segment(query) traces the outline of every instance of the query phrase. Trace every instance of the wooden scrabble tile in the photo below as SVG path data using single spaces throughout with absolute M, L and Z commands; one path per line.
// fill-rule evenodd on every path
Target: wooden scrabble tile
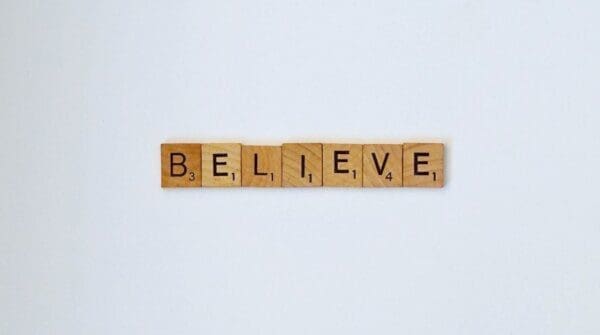
M 402 144 L 368 144 L 363 146 L 363 187 L 398 187 L 402 186 L 402 181 L 403 177 L 402 170 L 403 166 L 402 164 L 403 148 Z
M 178 144 L 161 144 L 161 187 L 200 187 L 202 183 L 201 158 L 201 144 L 176 143 Z
M 242 186 L 259 187 L 281 187 L 281 146 L 248 146 L 242 145 Z
M 212 143 L 208 144 L 202 144 L 202 186 L 217 187 L 237 187 L 241 186 L 241 144 L 237 143 Z
M 362 186 L 362 144 L 323 144 L 323 186 L 358 187 Z
M 285 187 L 302 187 L 300 186 L 311 187 L 322 186 L 322 145 L 319 143 L 290 143 L 282 145 L 282 185 Z
M 405 143 L 403 150 L 403 185 L 409 187 L 443 187 L 444 181 L 444 145 L 439 143 Z

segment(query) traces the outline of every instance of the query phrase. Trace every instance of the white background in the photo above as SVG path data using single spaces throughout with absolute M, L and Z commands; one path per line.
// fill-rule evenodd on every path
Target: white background
M 600 330 L 600 219 L 598 209 L 599 171 L 600 7 L 591 1 L 388 1 L 370 2 L 348 1 L 30 1 L 6 0 L 0 1 L 0 139 L 3 146 L 0 169 L 0 334 L 599 334 Z M 182 140 L 280 144 L 291 141 L 339 141 L 380 143 L 424 139 L 442 140 L 447 146 L 447 183 L 445 189 L 160 189 L 159 147 L 161 142 Z

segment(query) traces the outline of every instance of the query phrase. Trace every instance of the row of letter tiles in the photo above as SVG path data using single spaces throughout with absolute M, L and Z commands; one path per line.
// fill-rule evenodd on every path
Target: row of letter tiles
M 321 187 L 444 187 L 444 145 L 440 143 L 368 144 L 332 144 L 310 143 L 291 143 L 280 146 L 249 146 L 236 143 L 175 143 L 161 145 L 161 187 Z

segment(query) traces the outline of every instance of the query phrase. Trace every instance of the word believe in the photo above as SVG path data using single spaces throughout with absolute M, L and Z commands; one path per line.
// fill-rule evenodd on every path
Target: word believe
M 319 187 L 323 186 L 346 187 L 442 187 L 444 183 L 444 145 L 440 143 L 368 144 L 332 144 L 310 143 L 291 143 L 280 146 L 249 146 L 236 143 L 174 143 L 161 145 L 161 187 Z

